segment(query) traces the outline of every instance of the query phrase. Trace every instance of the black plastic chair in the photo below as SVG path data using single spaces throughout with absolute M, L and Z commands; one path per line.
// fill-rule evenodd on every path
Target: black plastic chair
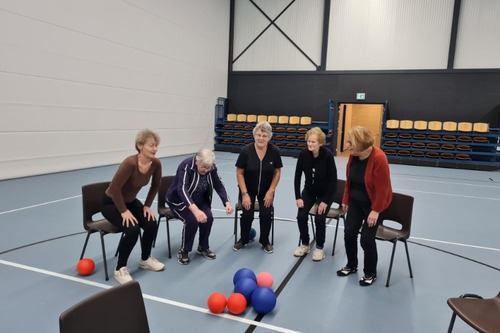
M 335 194 L 333 202 L 338 206 L 336 207 L 332 207 L 329 211 L 326 218 L 326 223 L 329 224 L 333 218 L 336 220 L 336 225 L 332 253 L 332 257 L 335 252 L 338 230 L 339 222 L 341 218 L 345 223 L 345 214 L 342 209 L 342 198 L 343 198 L 346 181 L 344 180 L 337 179 L 337 190 Z M 309 210 L 309 215 L 311 219 L 311 224 L 313 237 L 315 237 L 315 223 L 314 219 L 317 213 L 318 205 L 316 204 Z M 299 247 L 300 245 L 300 237 L 299 239 Z
M 483 333 L 496 333 L 500 332 L 500 292 L 496 297 L 492 298 L 484 299 L 480 296 L 475 294 L 464 294 L 457 298 L 449 298 L 447 302 L 453 312 L 448 329 L 448 333 L 452 332 L 455 320 L 457 315 L 466 323 L 477 331 Z
M 172 219 L 178 219 L 177 217 L 167 205 L 165 197 L 167 192 L 169 188 L 172 184 L 174 180 L 175 176 L 163 176 L 162 178 L 157 200 L 158 212 L 158 226 L 159 226 L 161 219 L 165 217 L 166 227 L 167 238 L 168 252 L 169 258 L 171 258 L 171 249 L 170 234 L 169 221 Z M 156 239 L 153 245 L 155 245 Z
M 105 275 L 106 282 L 109 280 L 106 255 L 104 239 L 104 235 L 120 233 L 123 232 L 105 219 L 103 218 L 95 220 L 93 219 L 95 215 L 100 213 L 100 206 L 102 198 L 106 190 L 109 186 L 110 182 L 104 182 L 89 184 L 82 187 L 83 222 L 83 226 L 87 233 L 83 248 L 81 253 L 80 260 L 84 257 L 89 238 L 91 234 L 98 232 L 100 236 Z M 118 253 L 118 248 L 115 255 L 115 257 Z
M 111 332 L 130 333 L 149 333 L 150 331 L 144 301 L 139 283 L 134 281 L 123 284 L 99 292 L 78 303 L 60 315 L 59 320 L 60 333 L 107 333 Z
M 238 212 L 243 210 L 242 205 L 240 200 L 239 200 L 234 209 L 234 235 L 235 243 L 237 242 L 238 232 L 238 218 L 242 216 L 240 215 L 239 217 Z M 274 206 L 272 206 L 271 209 L 271 245 L 274 245 L 274 220 L 275 222 L 274 215 Z M 260 207 L 258 202 L 256 201 L 254 204 L 254 213 L 255 213 L 260 211 Z
M 381 213 L 381 221 L 377 230 L 376 239 L 391 242 L 393 245 L 388 274 L 387 278 L 386 287 L 390 286 L 389 285 L 397 242 L 400 241 L 404 243 L 405 247 L 410 276 L 411 279 L 413 276 L 409 254 L 407 240 L 410 236 L 411 229 L 414 198 L 408 195 L 397 193 L 393 193 L 393 198 L 389 207 Z M 397 229 L 393 227 L 386 225 L 388 221 L 401 225 L 401 229 Z

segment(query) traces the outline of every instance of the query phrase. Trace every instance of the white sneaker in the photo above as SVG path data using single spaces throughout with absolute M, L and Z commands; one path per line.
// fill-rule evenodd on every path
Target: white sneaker
M 316 249 L 313 253 L 312 260 L 317 262 L 323 260 L 325 257 L 325 253 L 323 249 Z
M 159 261 L 155 258 L 150 256 L 147 260 L 140 260 L 139 263 L 139 267 L 142 269 L 154 271 L 160 271 L 164 270 L 165 266 L 164 264 Z
M 117 280 L 119 284 L 125 284 L 125 283 L 133 281 L 133 280 L 130 275 L 129 269 L 127 267 L 123 267 L 118 270 L 115 270 L 114 275 L 115 279 Z
M 310 246 L 308 245 L 300 245 L 294 252 L 294 256 L 297 257 L 301 257 L 309 253 L 310 251 Z

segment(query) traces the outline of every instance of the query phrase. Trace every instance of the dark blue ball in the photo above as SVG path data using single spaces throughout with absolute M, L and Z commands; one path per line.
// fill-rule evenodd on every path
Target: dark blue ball
M 253 241 L 255 239 L 256 235 L 256 230 L 253 228 L 251 228 L 249 234 L 249 238 L 248 236 L 249 241 Z
M 252 305 L 255 311 L 260 314 L 266 314 L 272 311 L 275 307 L 277 302 L 277 298 L 274 292 L 271 288 L 265 287 L 259 287 L 253 291 L 251 298 Z
M 249 278 L 255 281 L 256 283 L 256 276 L 254 272 L 251 269 L 247 268 L 241 268 L 234 274 L 233 281 L 233 286 L 234 284 L 235 286 L 239 279 L 244 278 Z
M 240 278 L 235 285 L 234 290 L 235 293 L 240 293 L 244 295 L 247 301 L 247 305 L 251 303 L 251 297 L 254 290 L 258 288 L 257 284 L 254 279 L 248 278 Z

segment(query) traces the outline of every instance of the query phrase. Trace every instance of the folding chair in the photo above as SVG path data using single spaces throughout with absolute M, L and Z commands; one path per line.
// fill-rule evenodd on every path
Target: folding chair
M 139 283 L 135 280 L 127 283 L 106 289 L 78 303 L 60 315 L 59 320 L 60 333 L 107 333 L 111 332 L 132 333 L 150 333 L 144 301 Z
M 238 232 L 238 212 L 243 210 L 242 205 L 240 200 L 237 201 L 239 202 L 235 205 L 234 212 L 235 210 L 234 219 L 234 235 L 235 243 L 237 242 Z M 274 206 L 272 206 L 271 209 L 271 245 L 274 245 Z M 259 212 L 260 210 L 259 203 L 256 201 L 254 204 L 254 213 Z
M 170 234 L 169 221 L 172 219 L 178 219 L 177 217 L 166 204 L 166 194 L 169 188 L 173 182 L 175 176 L 163 176 L 161 182 L 160 188 L 158 192 L 157 202 L 158 210 L 158 227 L 162 218 L 165 218 L 166 224 L 167 241 L 169 258 L 171 258 L 171 249 Z M 154 244 L 154 246 L 156 242 L 156 238 Z
M 342 209 L 342 200 L 344 193 L 346 182 L 345 180 L 337 179 L 337 190 L 335 194 L 333 202 L 338 206 L 336 207 L 331 207 L 327 215 L 326 223 L 329 224 L 333 218 L 336 220 L 336 225 L 332 253 L 332 257 L 335 252 L 337 236 L 338 232 L 339 220 L 342 218 L 345 224 L 345 214 Z M 309 215 L 311 219 L 311 225 L 312 229 L 313 237 L 315 237 L 315 223 L 314 219 L 317 213 L 318 205 L 316 204 L 309 210 Z M 299 239 L 299 247 L 300 245 L 300 237 Z
M 100 213 L 100 207 L 102 198 L 106 190 L 109 186 L 110 182 L 105 182 L 95 183 L 82 186 L 83 223 L 83 226 L 87 233 L 83 248 L 81 254 L 80 261 L 84 256 L 90 235 L 96 232 L 100 234 L 103 261 L 106 281 L 109 280 L 105 247 L 104 238 L 105 235 L 110 234 L 121 233 L 122 231 L 105 219 L 103 218 L 96 220 L 93 219 L 95 215 Z M 115 255 L 115 257 L 118 253 L 118 248 Z
M 412 270 L 409 256 L 407 240 L 410 236 L 414 198 L 408 195 L 397 193 L 393 193 L 393 198 L 389 207 L 381 213 L 381 217 L 382 221 L 377 230 L 376 239 L 386 241 L 393 243 L 393 247 L 390 262 L 386 286 L 387 288 L 389 286 L 395 251 L 397 242 L 400 241 L 404 243 L 405 247 L 407 260 L 410 274 L 410 278 L 413 278 Z M 387 221 L 391 221 L 394 223 L 401 225 L 401 229 L 397 229 L 386 225 Z
M 448 333 L 452 332 L 455 320 L 457 315 L 466 323 L 475 330 L 482 333 L 495 333 L 500 332 L 500 292 L 495 298 L 483 299 L 482 297 L 474 294 L 464 294 L 457 298 L 448 298 L 447 303 L 453 311 L 448 330 Z

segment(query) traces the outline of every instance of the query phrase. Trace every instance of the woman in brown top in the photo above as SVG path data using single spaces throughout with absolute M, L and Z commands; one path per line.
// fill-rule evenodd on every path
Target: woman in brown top
M 144 129 L 137 134 L 135 147 L 139 154 L 128 156 L 120 165 L 102 199 L 101 208 L 102 215 L 109 221 L 123 231 L 123 237 L 120 242 L 118 250 L 119 252 L 117 266 L 113 276 L 121 284 L 132 281 L 127 265 L 128 258 L 135 245 L 140 234 L 140 229 L 144 229 L 141 244 L 141 259 L 139 263 L 139 268 L 155 271 L 161 271 L 166 266 L 150 255 L 152 246 L 158 227 L 155 214 L 150 207 L 160 187 L 162 173 L 160 160 L 155 157 L 160 139 L 157 133 L 148 129 Z M 137 198 L 138 192 L 151 181 L 151 185 L 143 205 Z

